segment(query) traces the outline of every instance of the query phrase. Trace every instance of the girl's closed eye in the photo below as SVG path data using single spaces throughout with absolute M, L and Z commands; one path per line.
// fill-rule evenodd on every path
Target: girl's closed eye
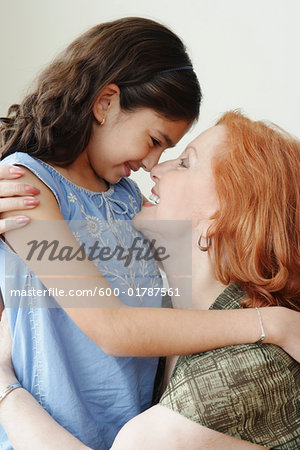
M 161 147 L 161 143 L 156 139 L 152 137 L 151 138 L 152 142 L 155 148 L 156 147 Z

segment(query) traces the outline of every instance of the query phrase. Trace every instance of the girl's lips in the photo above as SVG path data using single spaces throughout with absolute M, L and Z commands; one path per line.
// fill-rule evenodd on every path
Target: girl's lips
M 128 164 L 129 163 L 124 163 L 125 175 L 125 177 L 129 177 L 131 173 L 131 170 Z
M 153 205 L 155 204 L 148 202 L 146 202 L 142 205 L 145 207 L 153 207 L 157 205 Z

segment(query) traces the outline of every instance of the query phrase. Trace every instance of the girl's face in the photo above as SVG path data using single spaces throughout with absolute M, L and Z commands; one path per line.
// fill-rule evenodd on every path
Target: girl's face
M 96 123 L 93 126 L 92 136 L 87 148 L 89 162 L 96 174 L 110 183 L 116 183 L 122 178 L 130 175 L 131 170 L 136 171 L 141 167 L 150 172 L 154 165 L 156 165 L 162 153 L 166 148 L 173 147 L 187 131 L 190 125 L 184 121 L 174 121 L 167 119 L 150 109 L 142 108 L 133 112 L 123 112 L 120 108 L 119 99 L 116 97 L 111 100 L 109 107 L 105 113 L 105 122 L 102 126 Z
M 226 130 L 224 126 L 220 125 L 207 130 L 190 143 L 180 157 L 174 160 L 164 162 L 154 167 L 150 173 L 155 185 L 151 192 L 159 198 L 159 204 L 146 203 L 143 207 L 140 213 L 136 216 L 138 220 L 191 220 L 194 226 L 199 224 L 201 221 L 205 222 L 209 221 L 211 216 L 215 213 L 218 207 L 218 203 L 212 167 L 212 161 L 225 146 Z

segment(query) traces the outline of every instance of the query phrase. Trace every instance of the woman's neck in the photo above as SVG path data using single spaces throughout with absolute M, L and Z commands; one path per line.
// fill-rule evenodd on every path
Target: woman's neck
M 193 307 L 195 309 L 208 309 L 219 295 L 223 292 L 226 286 L 224 285 L 215 278 L 214 268 L 210 258 L 209 257 L 208 252 L 201 252 L 198 247 L 194 250 L 193 261 L 193 291 L 192 289 Z
M 53 167 L 62 175 L 70 181 L 78 186 L 82 187 L 82 188 L 96 192 L 104 192 L 108 190 L 108 183 L 97 175 L 94 171 L 90 164 L 87 153 L 86 151 L 83 151 L 73 163 L 66 167 L 61 167 L 51 163 L 49 164 Z
M 215 277 L 214 268 L 210 258 L 208 252 L 202 252 L 194 243 L 196 239 L 193 239 L 192 251 L 182 251 L 183 248 L 186 248 L 186 243 L 180 245 L 177 241 L 172 253 L 172 257 L 164 262 L 164 268 L 166 272 L 169 284 L 175 294 L 173 297 L 173 306 L 176 308 L 193 309 L 208 309 L 219 295 L 223 292 L 226 286 L 219 282 Z M 182 268 L 182 272 L 178 271 L 178 260 Z M 191 269 L 186 270 L 187 266 Z M 181 248 L 180 252 L 177 250 Z

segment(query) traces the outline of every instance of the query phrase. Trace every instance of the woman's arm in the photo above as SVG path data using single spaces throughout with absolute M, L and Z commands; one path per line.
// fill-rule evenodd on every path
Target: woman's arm
M 15 450 L 38 450 L 69 449 L 80 450 L 88 448 L 81 442 L 56 422 L 25 389 L 19 388 L 13 391 L 4 398 L 0 403 L 0 422 Z M 9 327 L 5 312 L 4 311 L 0 324 L 0 395 L 7 386 L 17 382 L 12 366 L 11 359 L 11 340 Z
M 256 310 L 206 311 L 175 310 L 148 308 L 126 308 L 116 296 L 109 297 L 81 297 L 77 299 L 71 296 L 72 304 L 65 302 L 71 298 L 55 296 L 57 300 L 83 332 L 100 347 L 109 354 L 117 356 L 152 356 L 194 353 L 224 346 L 255 342 L 261 335 Z M 39 277 L 47 288 L 80 289 L 95 290 L 109 287 L 108 283 L 91 261 L 50 261 L 45 258 L 41 262 L 34 259 L 26 260 L 28 253 L 27 242 L 45 239 L 51 242 L 57 238 L 62 246 L 69 246 L 76 250 L 79 245 L 61 216 L 56 200 L 48 188 L 30 172 L 24 168 L 26 174 L 23 178 L 25 183 L 37 186 L 40 191 L 40 207 L 22 212 L 31 219 L 31 223 L 26 227 L 19 230 L 6 232 L 6 239 Z M 265 342 L 274 343 L 282 346 L 295 358 L 300 360 L 300 351 L 295 344 L 300 338 L 300 314 L 281 308 L 263 308 L 262 313 L 266 334 Z M 4 215 L 9 216 L 8 212 Z
M 121 429 L 116 438 L 111 450 L 134 450 L 138 449 L 149 450 L 155 449 L 174 450 L 180 450 L 184 449 L 195 450 L 203 449 L 218 450 L 250 450 L 266 448 L 213 430 L 200 425 L 171 410 L 160 405 L 156 405 L 131 420 Z
M 230 450 L 260 448 L 260 447 L 238 439 L 227 436 L 201 426 L 166 408 L 158 405 L 133 419 L 125 425 L 119 433 L 112 448 L 124 450 L 129 449 L 135 450 L 140 448 L 147 449 L 159 448 L 176 450 L 184 448 L 199 449 L 200 443 L 203 448 Z M 52 418 L 26 390 L 18 388 L 10 393 L 0 404 L 0 421 L 6 432 L 11 443 L 16 450 L 65 449 L 87 449 L 87 447 L 57 423 Z M 11 340 L 8 322 L 4 312 L 0 325 L 0 392 L 9 385 L 17 381 L 11 363 Z

